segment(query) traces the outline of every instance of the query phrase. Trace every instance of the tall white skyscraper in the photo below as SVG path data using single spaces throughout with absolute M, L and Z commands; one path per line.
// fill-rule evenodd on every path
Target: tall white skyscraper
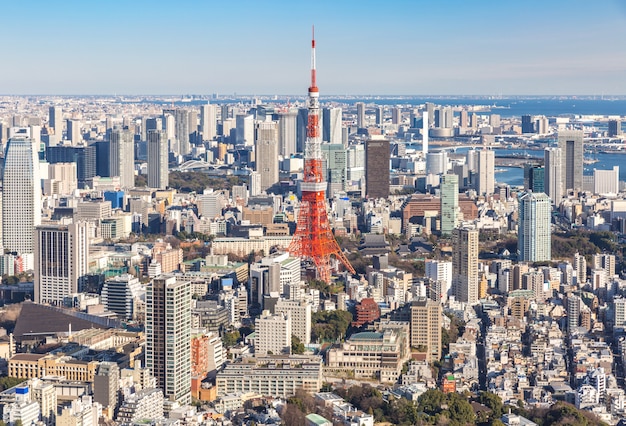
M 61 140 L 63 131 L 63 115 L 62 108 L 58 106 L 51 106 L 49 109 L 49 117 L 48 126 L 54 129 L 54 132 L 57 136 L 56 140 Z
M 562 162 L 562 152 L 560 148 L 554 147 L 550 148 L 546 148 L 544 152 L 544 161 L 545 165 L 544 178 L 544 185 L 546 193 L 550 198 L 552 203 L 553 204 L 558 206 L 563 195 Z
M 551 261 L 551 219 L 552 207 L 550 199 L 545 193 L 537 193 L 527 192 L 520 194 L 518 199 L 519 207 L 518 242 L 518 257 L 520 261 L 534 262 Z
M 135 187 L 134 160 L 134 143 L 132 134 L 129 130 L 112 129 L 110 135 L 110 176 L 120 176 L 120 187 L 126 189 Z
M 148 186 L 152 188 L 166 189 L 169 183 L 168 170 L 168 146 L 165 132 L 158 130 L 149 130 L 147 135 L 148 163 Z
M 157 380 L 157 387 L 163 390 L 164 395 L 183 404 L 191 404 L 191 281 L 178 281 L 172 276 L 162 275 L 153 279 L 147 287 L 146 296 L 146 344 L 145 351 L 146 366 Z
M 289 157 L 297 152 L 296 148 L 297 130 L 297 110 L 291 110 L 289 111 L 279 113 L 278 118 L 278 134 L 279 154 L 285 158 Z
M 422 152 L 425 159 L 429 149 L 428 144 L 429 118 L 429 115 L 428 110 L 424 110 L 423 114 L 422 115 Z
M 459 219 L 459 211 L 458 196 L 459 190 L 458 179 L 458 175 L 454 174 L 445 174 L 442 176 L 441 187 L 441 194 L 440 198 L 441 202 L 441 235 L 451 235 L 452 231 L 458 225 Z
M 203 140 L 212 140 L 216 137 L 217 133 L 217 106 L 212 104 L 208 104 L 204 105 L 201 105 L 200 112 L 200 124 Z
M 79 292 L 88 272 L 89 236 L 93 231 L 94 224 L 90 222 L 79 221 L 68 225 L 60 225 L 52 224 L 37 226 L 36 232 L 35 267 L 35 284 L 34 289 L 36 302 L 62 306 L 65 298 Z
M 324 108 L 322 112 L 323 135 L 323 141 L 332 144 L 342 144 L 342 109 L 338 107 L 333 107 L 331 108 Z
M 256 124 L 255 128 L 256 138 L 256 154 L 255 158 L 256 170 L 260 175 L 261 181 L 261 190 L 264 191 L 279 181 L 278 145 L 277 130 L 276 122 L 269 122 L 260 122 Z
M 489 196 L 493 194 L 495 185 L 495 180 L 494 176 L 495 172 L 495 155 L 494 151 L 486 149 L 478 150 L 478 163 L 477 165 L 478 169 L 476 185 L 476 190 L 479 195 Z
M 27 269 L 32 269 L 33 265 L 32 256 L 34 252 L 34 235 L 35 227 L 41 223 L 41 184 L 39 162 L 37 154 L 37 148 L 31 138 L 27 128 L 13 128 L 6 147 L 5 156 L 5 163 L 2 178 L 3 185 L 2 198 L 2 238 L 4 249 L 24 255 L 29 254 L 25 259 L 30 259 Z
M 453 287 L 456 300 L 473 305 L 478 302 L 478 284 L 479 280 L 478 267 L 479 241 L 479 232 L 477 229 L 465 228 L 458 228 L 453 231 L 453 250 L 452 263 Z
M 248 114 L 237 114 L 236 119 L 236 139 L 235 141 L 236 145 L 253 146 L 255 141 L 254 136 L 255 131 L 254 120 L 253 116 Z
M 558 145 L 561 150 L 562 156 L 562 186 L 564 191 L 571 190 L 582 190 L 583 186 L 583 159 L 584 153 L 583 149 L 584 133 L 581 131 L 562 131 L 558 133 Z

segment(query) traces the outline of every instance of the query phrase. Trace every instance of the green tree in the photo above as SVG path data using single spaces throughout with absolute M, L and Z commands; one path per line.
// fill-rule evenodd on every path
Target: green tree
M 235 346 L 241 338 L 241 336 L 238 330 L 233 330 L 235 331 L 225 332 L 222 338 L 223 344 L 226 348 L 229 348 Z
M 26 380 L 26 379 L 11 377 L 5 376 L 7 377 L 4 377 L 0 378 L 0 392 L 18 385 Z
M 294 354 L 303 354 L 305 351 L 305 347 L 304 345 L 297 336 L 293 335 L 292 334 L 291 343 L 291 352 Z
M 488 407 L 492 410 L 492 418 L 500 418 L 503 413 L 503 404 L 501 398 L 496 394 L 488 391 L 484 391 L 479 394 L 478 401 L 482 404 Z

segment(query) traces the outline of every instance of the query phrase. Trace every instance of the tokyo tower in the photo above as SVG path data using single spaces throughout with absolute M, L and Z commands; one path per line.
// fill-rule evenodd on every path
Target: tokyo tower
M 291 255 L 312 261 L 316 265 L 318 279 L 328 283 L 331 276 L 331 261 L 332 255 L 345 266 L 352 274 L 356 273 L 336 241 L 331 229 L 328 218 L 325 193 L 327 184 L 323 175 L 322 166 L 319 91 L 316 83 L 315 40 L 313 31 L 311 63 L 311 85 L 308 90 L 308 111 L 307 134 L 305 149 L 304 176 L 301 185 L 302 195 L 296 228 L 289 250 Z

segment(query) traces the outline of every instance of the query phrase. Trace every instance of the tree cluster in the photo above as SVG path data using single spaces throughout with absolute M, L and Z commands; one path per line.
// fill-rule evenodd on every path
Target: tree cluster
M 230 190 L 234 185 L 238 185 L 242 183 L 242 179 L 238 176 L 216 177 L 210 176 L 202 172 L 192 171 L 183 172 L 179 171 L 171 171 L 169 174 L 169 186 L 181 192 L 187 193 L 191 192 L 202 193 L 207 188 L 212 188 L 215 190 Z
M 319 311 L 312 314 L 311 322 L 312 324 L 311 331 L 312 341 L 324 341 L 331 342 L 342 339 L 344 338 L 352 320 L 352 315 L 350 312 L 341 310 L 337 310 L 333 311 Z
M 470 404 L 466 398 L 460 394 L 456 393 L 444 393 L 437 389 L 430 389 L 420 396 L 418 400 L 417 409 L 417 413 L 422 413 L 425 415 L 419 420 L 424 424 L 446 424 L 452 426 L 459 426 L 463 425 L 476 424 L 476 416 Z
M 504 407 L 505 412 L 510 408 L 512 412 L 525 417 L 541 426 L 559 426 L 563 425 L 574 426 L 607 426 L 592 413 L 584 410 L 579 410 L 573 405 L 563 402 L 557 402 L 548 409 L 542 408 L 536 408 L 529 410 L 525 410 L 518 407 Z

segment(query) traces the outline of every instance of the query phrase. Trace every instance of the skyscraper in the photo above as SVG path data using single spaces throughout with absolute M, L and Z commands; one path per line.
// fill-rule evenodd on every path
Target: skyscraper
M 134 188 L 134 148 L 133 135 L 126 129 L 122 130 L 118 129 L 112 129 L 110 133 L 110 176 L 120 176 L 120 184 L 122 188 Z
M 478 302 L 478 284 L 479 278 L 478 271 L 479 233 L 478 229 L 465 228 L 458 228 L 453 231 L 453 254 L 452 258 L 453 278 L 453 287 L 456 300 L 473 305 Z
M 178 281 L 172 276 L 163 275 L 153 279 L 147 288 L 146 299 L 146 366 L 157 380 L 157 387 L 163 390 L 165 396 L 182 404 L 190 404 L 191 398 L 191 281 Z
M 616 120 L 609 120 L 608 125 L 608 136 L 611 137 L 615 137 L 621 135 L 621 120 L 614 119 Z
M 365 127 L 365 104 L 362 102 L 358 102 L 356 103 L 357 115 L 357 128 L 361 128 Z
M 6 147 L 2 180 L 3 184 L 2 199 L 2 238 L 4 249 L 21 254 L 31 254 L 29 265 L 32 269 L 33 264 L 32 257 L 34 250 L 34 235 L 35 227 L 41 223 L 41 183 L 37 150 L 26 128 L 13 128 Z
M 550 198 L 544 193 L 524 192 L 518 197 L 519 209 L 518 240 L 518 257 L 520 261 L 534 262 L 551 261 L 551 217 L 552 209 Z
M 522 133 L 533 133 L 534 129 L 532 117 L 531 115 L 522 115 L 521 120 Z
M 148 187 L 153 188 L 166 189 L 169 183 L 168 168 L 168 154 L 169 156 L 166 134 L 161 130 L 149 130 L 147 135 L 148 151 Z
M 217 106 L 210 104 L 206 104 L 201 106 L 200 111 L 200 124 L 203 140 L 212 140 L 216 137 L 217 133 L 217 116 L 216 118 L 217 110 L 216 112 Z
M 458 181 L 458 175 L 454 174 L 445 174 L 442 176 L 441 187 L 441 235 L 450 235 L 454 229 L 458 224 L 458 212 L 459 208 L 458 203 L 458 194 L 459 190 Z
M 323 155 L 325 162 L 325 174 L 328 184 L 328 198 L 332 198 L 337 191 L 345 191 L 347 175 L 347 155 L 345 147 L 341 144 L 324 144 L 321 146 Z
M 236 119 L 236 145 L 253 146 L 255 141 L 254 136 L 255 131 L 254 120 L 254 116 L 247 114 L 237 114 Z
M 278 113 L 278 136 L 279 154 L 283 156 L 283 158 L 288 158 L 297 152 L 296 144 L 297 136 L 297 114 L 296 110 L 289 110 L 289 111 Z
M 575 190 L 582 190 L 583 186 L 583 143 L 584 135 L 582 131 L 561 131 L 558 135 L 558 145 L 561 150 L 562 156 L 562 187 L 564 191 Z
M 108 147 L 108 143 L 102 142 L 98 142 L 87 146 L 51 146 L 46 149 L 46 160 L 51 164 L 72 162 L 76 163 L 76 176 L 79 188 L 91 187 L 92 183 L 93 177 L 97 175 L 102 176 L 108 176 L 108 174 L 97 174 L 97 161 L 106 161 L 109 155 L 105 156 L 101 159 L 97 154 L 98 149 L 102 144 Z M 107 171 L 108 169 L 108 161 L 107 163 Z
M 58 106 L 51 106 L 49 109 L 49 119 L 48 123 L 49 127 L 53 128 L 56 136 L 57 134 L 57 141 L 61 140 L 62 136 L 63 128 L 63 115 L 62 108 Z
M 323 137 L 323 141 L 333 144 L 342 144 L 342 109 L 338 107 L 333 107 L 331 108 L 324 108 L 322 111 Z
M 88 272 L 89 236 L 93 231 L 94 226 L 92 222 L 79 221 L 68 225 L 45 225 L 36 227 L 35 258 L 35 282 L 34 291 L 36 303 L 45 303 L 55 305 L 63 305 L 65 298 L 79 292 Z
M 262 191 L 266 190 L 278 182 L 279 178 L 278 149 L 278 142 L 276 122 L 260 122 L 256 124 L 255 129 L 256 152 L 255 163 L 255 170 L 260 174 Z
M 389 196 L 390 160 L 390 144 L 388 140 L 370 140 L 366 142 L 366 193 L 368 198 L 386 198 Z
M 417 347 L 422 346 L 426 348 L 426 360 L 430 362 L 439 360 L 441 356 L 442 307 L 440 302 L 426 299 L 427 298 L 420 298 L 417 300 L 412 301 L 410 308 L 411 315 L 410 326 L 410 343 L 412 347 Z
M 526 191 L 530 191 L 538 193 L 541 192 L 545 192 L 545 168 L 534 164 L 525 164 L 524 169 L 524 188 Z
M 544 165 L 545 163 L 544 178 L 545 192 L 550 198 L 553 204 L 558 206 L 563 196 L 563 182 L 562 175 L 563 171 L 562 162 L 562 152 L 560 148 L 554 147 L 552 148 L 546 148 L 544 152 Z
M 71 120 L 67 120 L 67 138 L 73 146 L 77 145 L 82 142 L 81 125 L 80 120 L 69 119 Z
M 477 172 L 476 190 L 479 195 L 490 196 L 494 191 L 495 181 L 494 177 L 495 169 L 495 155 L 494 151 L 486 149 L 477 151 L 478 157 L 477 166 L 478 174 Z

